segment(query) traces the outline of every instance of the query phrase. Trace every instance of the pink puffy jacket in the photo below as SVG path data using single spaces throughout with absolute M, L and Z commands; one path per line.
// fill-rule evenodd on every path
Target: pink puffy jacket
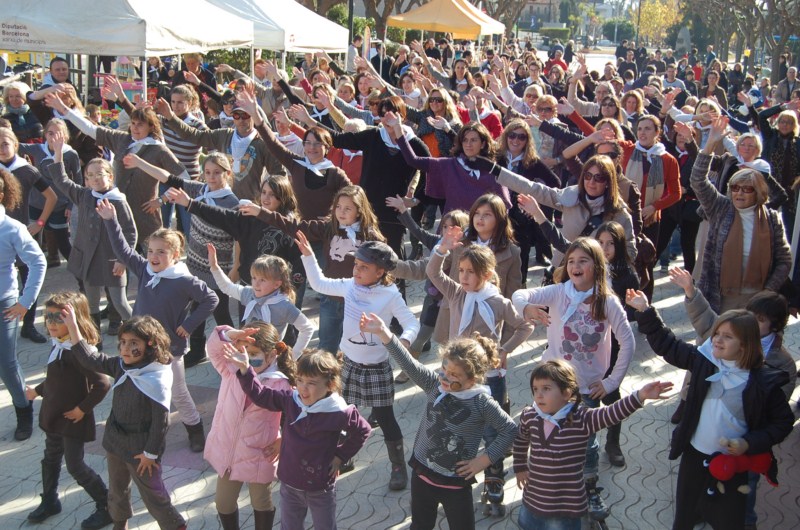
M 209 337 L 207 345 L 207 352 L 215 369 L 222 375 L 216 408 L 211 429 L 205 446 L 204 457 L 220 476 L 230 470 L 230 479 L 235 481 L 266 484 L 275 480 L 278 462 L 272 462 L 266 455 L 266 448 L 279 437 L 280 413 L 267 410 L 250 403 L 245 407 L 246 397 L 236 376 L 236 368 L 224 360 L 222 350 L 223 341 L 220 337 L 220 332 L 233 328 L 219 325 Z M 282 390 L 292 389 L 287 379 L 268 379 L 265 384 L 271 388 Z

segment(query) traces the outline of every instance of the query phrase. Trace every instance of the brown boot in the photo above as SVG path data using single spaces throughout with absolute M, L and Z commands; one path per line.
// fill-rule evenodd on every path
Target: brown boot
M 404 490 L 407 486 L 408 480 L 403 443 L 403 439 L 395 441 L 385 441 L 391 465 L 391 472 L 389 486 L 389 490 Z

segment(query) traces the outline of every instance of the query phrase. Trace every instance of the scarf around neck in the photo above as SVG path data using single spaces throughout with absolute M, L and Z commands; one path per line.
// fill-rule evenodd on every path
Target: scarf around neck
M 574 403 L 570 402 L 565 405 L 552 415 L 543 412 L 534 400 L 532 407 L 543 420 L 552 424 L 558 429 L 561 430 L 560 421 L 566 418 L 574 406 Z
M 91 192 L 92 196 L 96 198 L 98 206 L 103 199 L 107 199 L 111 201 L 122 201 L 126 200 L 126 196 L 116 187 L 112 187 L 107 191 L 103 193 L 98 192 L 93 190 Z
M 663 195 L 664 187 L 664 171 L 662 155 L 666 154 L 666 150 L 663 144 L 655 143 L 651 148 L 643 148 L 637 140 L 636 146 L 625 169 L 625 176 L 630 180 L 637 184 L 643 195 L 643 206 L 650 205 L 657 200 Z M 649 171 L 645 174 L 644 162 L 645 156 L 650 164 Z
M 247 303 L 242 320 L 246 323 L 254 310 L 258 309 L 260 318 L 264 322 L 271 323 L 271 312 L 269 306 L 277 304 L 285 301 L 289 302 L 290 300 L 285 294 L 278 290 L 262 297 L 255 298 Z
M 260 381 L 265 382 L 271 379 L 281 379 L 288 380 L 288 377 L 284 373 L 279 370 L 277 363 L 277 359 L 263 372 L 257 375 L 257 377 Z
M 121 385 L 126 379 L 130 378 L 133 383 L 142 393 L 168 410 L 170 406 L 173 375 L 171 367 L 154 361 L 141 368 L 126 368 L 121 358 L 119 361 L 123 371 L 122 376 L 116 381 L 112 387 L 113 389 Z
M 564 309 L 561 317 L 562 323 L 566 323 L 569 319 L 576 311 L 581 304 L 594 294 L 594 288 L 588 291 L 578 291 L 571 280 L 567 280 L 564 284 L 564 293 L 569 301 L 568 306 Z
M 214 191 L 209 191 L 209 187 L 206 183 L 201 190 L 201 193 L 194 199 L 212 206 L 216 206 L 216 199 L 220 199 L 232 195 L 231 187 L 226 184 L 224 187 Z
M 399 145 L 390 138 L 388 131 L 385 127 L 381 125 L 378 129 L 383 142 L 388 148 L 393 149 L 399 150 Z M 401 126 L 403 134 L 407 141 L 411 141 L 415 136 L 414 132 L 408 125 L 402 124 Z
M 467 400 L 472 398 L 481 394 L 490 394 L 490 391 L 488 387 L 484 385 L 476 385 L 469 389 L 461 391 L 445 391 L 440 383 L 438 387 L 439 395 L 434 401 L 433 405 L 434 407 L 446 397 L 449 395 L 461 400 Z
M 466 163 L 463 156 L 457 156 L 456 160 L 463 170 L 469 175 L 476 180 L 480 179 L 481 171 L 477 169 L 470 168 Z
M 487 282 L 481 290 L 474 292 L 467 292 L 462 310 L 458 331 L 460 337 L 473 321 L 475 307 L 477 306 L 479 315 L 491 332 L 493 338 L 497 337 L 495 317 L 494 313 L 490 305 L 488 304 L 487 299 L 499 295 L 499 290 L 494 284 Z
M 0 166 L 8 171 L 13 173 L 16 170 L 26 166 L 31 166 L 23 157 L 15 156 L 10 165 L 6 165 L 0 162 Z
M 44 155 L 42 161 L 50 159 L 54 160 L 54 154 L 49 149 L 46 142 L 45 143 L 39 144 L 42 151 Z M 62 154 L 75 150 L 68 144 L 64 143 L 62 147 Z
M 766 207 L 756 205 L 749 257 L 744 269 L 739 266 L 722 266 L 720 272 L 720 289 L 722 296 L 741 293 L 742 289 L 762 290 L 770 273 L 773 252 L 771 232 Z M 723 245 L 722 258 L 722 264 L 739 264 L 742 260 L 744 244 L 744 228 L 740 212 L 734 206 L 733 221 L 727 237 Z
M 293 425 L 310 414 L 317 413 L 321 413 L 342 412 L 346 410 L 348 406 L 344 399 L 338 393 L 334 392 L 330 395 L 320 400 L 309 406 L 305 405 L 302 401 L 296 388 L 292 395 L 295 404 L 302 410 L 298 417 L 289 425 Z
M 339 225 L 340 229 L 345 231 L 348 239 L 357 244 L 357 237 L 358 233 L 361 228 L 361 224 L 359 220 L 349 225 Z
M 61 341 L 55 338 L 51 338 L 51 343 L 52 347 L 47 363 L 48 364 L 61 359 L 62 353 L 66 350 L 71 350 L 73 344 L 69 340 Z
M 148 263 L 146 269 L 147 273 L 151 275 L 151 279 L 146 283 L 146 287 L 155 288 L 160 283 L 161 279 L 175 279 L 183 277 L 188 277 L 192 276 L 184 262 L 179 262 L 158 273 L 153 271 L 150 263 Z
M 702 355 L 712 364 L 717 367 L 718 372 L 706 378 L 706 381 L 713 382 L 721 382 L 723 388 L 728 389 L 734 388 L 744 383 L 746 383 L 749 377 L 749 371 L 738 367 L 735 362 L 716 358 L 713 354 L 712 338 L 708 338 L 704 343 L 697 348 L 698 352 Z
M 134 140 L 128 145 L 126 153 L 135 154 L 139 152 L 142 147 L 150 145 L 163 145 L 163 143 L 159 140 L 150 136 L 144 138 L 139 140 Z
M 363 156 L 363 152 L 359 150 L 360 151 L 352 151 L 348 149 L 342 149 L 343 154 L 348 157 L 348 161 L 351 162 L 353 161 L 355 157 L 362 156 Z
M 302 160 L 295 160 L 298 164 L 306 168 L 313 173 L 318 176 L 323 176 L 322 170 L 327 170 L 327 169 L 335 167 L 333 163 L 328 159 L 324 158 L 319 162 L 315 164 L 311 163 L 307 157 Z
M 251 143 L 258 133 L 254 128 L 246 137 L 241 137 L 235 128 L 231 137 L 230 152 L 233 159 L 232 167 L 234 172 L 237 176 L 241 177 L 244 168 L 241 167 L 241 161 L 248 149 Z

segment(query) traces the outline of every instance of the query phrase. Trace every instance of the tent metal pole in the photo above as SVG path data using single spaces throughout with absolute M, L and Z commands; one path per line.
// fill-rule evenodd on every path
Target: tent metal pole
M 381 51 L 385 57 L 387 53 L 386 50 L 387 35 L 388 29 L 388 23 L 384 28 L 382 47 Z M 383 57 L 379 55 L 380 69 L 379 74 L 381 78 L 383 78 L 382 74 L 383 66 L 383 62 L 384 64 Z
M 255 55 L 254 51 L 254 47 L 252 44 L 250 47 L 250 73 L 251 77 L 255 78 L 254 69 L 254 59 L 255 61 L 254 55 Z

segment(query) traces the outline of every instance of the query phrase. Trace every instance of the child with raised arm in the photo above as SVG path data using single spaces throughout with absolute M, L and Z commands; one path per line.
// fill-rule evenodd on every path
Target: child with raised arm
M 109 512 L 116 528 L 127 529 L 127 520 L 133 516 L 130 494 L 130 481 L 134 482 L 147 509 L 162 529 L 186 529 L 186 521 L 174 507 L 162 478 L 161 457 L 164 453 L 168 426 L 173 373 L 168 365 L 173 361 L 169 348 L 169 336 L 163 326 L 152 316 L 135 316 L 123 323 L 119 333 L 119 357 L 111 357 L 94 349 L 85 341 L 78 325 L 74 308 L 68 304 L 61 312 L 68 329 L 74 356 L 85 369 L 110 375 L 114 380 L 111 412 L 105 426 L 103 441 L 109 477 Z

